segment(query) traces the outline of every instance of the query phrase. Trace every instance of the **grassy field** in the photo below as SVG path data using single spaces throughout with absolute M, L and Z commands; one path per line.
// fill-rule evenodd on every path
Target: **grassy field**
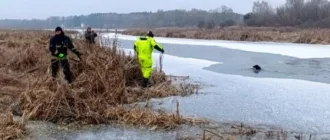
M 221 29 L 207 29 L 185 28 L 166 28 L 144 29 L 129 29 L 123 32 L 123 34 L 132 35 L 145 35 L 146 31 L 152 30 L 156 36 L 164 37 L 181 38 L 201 39 L 220 40 L 248 41 L 258 42 L 259 41 L 284 42 L 296 43 L 319 44 L 330 44 L 330 29 L 303 29 L 287 27 L 274 28 L 266 27 L 228 27 Z

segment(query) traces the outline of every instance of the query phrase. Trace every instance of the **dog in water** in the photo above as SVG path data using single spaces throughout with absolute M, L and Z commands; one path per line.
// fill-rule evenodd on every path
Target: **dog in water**
M 259 73 L 262 69 L 259 65 L 254 65 L 253 68 L 253 72 L 255 73 Z

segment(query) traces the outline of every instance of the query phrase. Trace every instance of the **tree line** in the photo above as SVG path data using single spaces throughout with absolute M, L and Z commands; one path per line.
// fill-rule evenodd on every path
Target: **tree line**
M 270 5 L 267 1 L 259 0 L 254 2 L 252 12 L 244 15 L 244 21 L 247 26 L 282 26 L 309 27 L 313 27 L 330 28 L 330 2 L 327 0 L 286 0 L 285 4 L 274 9 Z
M 81 24 L 95 28 L 119 28 L 142 27 L 189 27 L 210 28 L 214 28 L 220 26 L 230 26 L 234 25 L 243 24 L 243 15 L 234 13 L 232 9 L 225 6 L 220 6 L 222 7 L 218 8 L 206 11 L 206 10 L 193 9 L 189 10 L 171 10 L 167 11 L 159 10 L 156 12 L 136 12 L 127 14 L 109 13 L 98 13 L 87 15 L 74 16 L 64 17 L 50 17 L 44 20 L 35 19 L 31 20 L 12 20 L 8 19 L 0 20 L 0 28 L 53 28 L 60 25 L 70 28 L 77 28 L 81 26 Z
M 281 26 L 306 27 L 313 27 L 330 28 L 330 2 L 327 0 L 286 0 L 286 3 L 278 7 L 274 8 L 265 0 L 258 0 L 253 3 L 252 11 L 244 15 L 236 13 L 230 8 L 226 6 L 222 6 L 218 8 L 210 10 L 190 9 L 192 10 L 170 10 L 166 11 L 160 10 L 156 12 L 135 12 L 126 14 L 112 13 L 97 13 L 86 15 L 63 17 L 58 17 L 54 16 L 43 20 L 42 19 L 24 20 L 18 20 L 4 19 L 0 20 L 0 28 L 53 28 L 57 26 L 63 26 L 67 28 L 79 28 L 82 24 L 96 28 L 121 28 L 142 27 L 146 28 L 153 27 L 194 27 L 212 29 L 218 27 L 242 25 L 249 26 L 268 26 L 277 27 Z

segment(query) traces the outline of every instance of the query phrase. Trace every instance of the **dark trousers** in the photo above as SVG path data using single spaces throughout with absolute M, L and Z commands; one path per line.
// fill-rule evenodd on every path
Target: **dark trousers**
M 65 79 L 69 82 L 67 83 L 72 83 L 72 79 L 71 75 L 70 66 L 68 60 L 61 60 L 53 59 L 51 60 L 52 74 L 53 78 L 56 78 L 57 76 L 57 75 L 59 68 L 60 64 L 62 66 L 64 75 L 65 75 Z

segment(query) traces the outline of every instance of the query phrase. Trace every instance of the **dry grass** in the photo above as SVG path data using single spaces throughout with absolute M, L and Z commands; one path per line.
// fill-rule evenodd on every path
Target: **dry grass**
M 316 44 L 330 44 L 330 29 L 308 29 L 288 28 L 284 27 L 280 28 L 252 27 L 229 27 L 221 29 L 206 29 L 184 28 L 168 28 L 146 29 L 130 29 L 123 32 L 124 34 L 135 35 L 144 35 L 148 30 L 152 30 L 156 36 L 165 37 L 182 38 L 201 39 L 224 40 L 247 41 L 252 41 L 256 42 L 260 41 L 283 42 L 299 43 Z
M 111 48 L 105 48 L 97 45 L 93 46 L 88 45 L 83 41 L 75 40 L 74 44 L 83 54 L 81 62 L 73 55 L 69 54 L 69 60 L 74 79 L 74 83 L 69 85 L 63 82 L 63 74 L 54 82 L 50 76 L 50 61 L 48 49 L 48 42 L 51 36 L 51 32 L 43 31 L 0 31 L 0 63 L 1 67 L 0 84 L 1 91 L 0 96 L 1 109 L 5 110 L 9 108 L 11 104 L 18 102 L 25 119 L 42 120 L 63 123 L 79 122 L 83 124 L 95 124 L 115 122 L 119 123 L 156 128 L 161 128 L 170 129 L 191 120 L 182 119 L 179 114 L 169 114 L 164 112 L 154 111 L 148 108 L 137 106 L 133 107 L 125 105 L 126 104 L 149 100 L 151 98 L 160 98 L 175 95 L 179 95 L 183 96 L 192 94 L 196 87 L 183 90 L 183 89 L 174 86 L 170 79 L 166 78 L 164 73 L 155 70 L 152 76 L 152 83 L 153 87 L 148 89 L 141 89 L 139 86 L 142 80 L 138 62 L 134 56 L 130 56 L 121 51 Z M 12 120 L 3 120 L 4 124 L 0 127 L 7 132 L 0 131 L 1 136 L 11 138 L 16 138 L 23 135 L 23 125 L 19 125 Z
M 1 117 L 0 122 L 0 129 L 1 127 L 0 136 L 1 140 L 10 140 L 22 138 L 24 134 L 24 124 L 21 122 L 15 121 L 13 120 L 13 116 L 9 113 L 5 113 L 7 114 L 1 114 L 0 117 Z

